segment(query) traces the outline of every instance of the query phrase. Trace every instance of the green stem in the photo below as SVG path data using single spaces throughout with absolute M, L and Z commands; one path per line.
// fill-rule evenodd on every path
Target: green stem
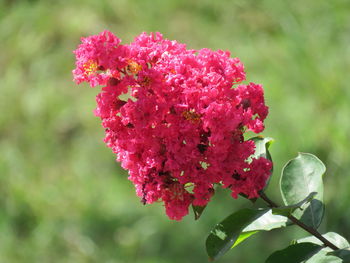
M 339 248 L 321 235 L 317 230 L 313 228 L 306 225 L 302 222 L 293 216 L 292 215 L 288 215 L 290 216 L 287 216 L 291 221 L 306 231 L 314 236 L 318 239 L 326 246 L 334 250 L 338 250 Z M 260 192 L 260 196 L 271 208 L 275 208 L 279 207 L 276 203 L 269 199 L 264 192 Z

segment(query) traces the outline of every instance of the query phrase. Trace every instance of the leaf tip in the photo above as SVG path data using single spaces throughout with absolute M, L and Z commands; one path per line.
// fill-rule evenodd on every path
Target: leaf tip
M 192 207 L 194 214 L 194 219 L 197 220 L 200 218 L 203 212 L 206 207 L 207 206 L 196 206 L 192 205 Z

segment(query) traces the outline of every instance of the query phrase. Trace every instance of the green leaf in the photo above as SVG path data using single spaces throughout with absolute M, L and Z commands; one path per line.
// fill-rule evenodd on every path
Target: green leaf
M 246 226 L 243 230 L 243 232 L 258 231 L 270 231 L 270 230 L 278 228 L 287 226 L 288 218 L 284 216 L 280 215 L 275 215 L 273 214 L 271 209 L 268 210 L 268 211 L 256 219 Z
M 349 242 L 343 237 L 337 233 L 333 232 L 328 232 L 328 233 L 321 235 L 339 248 L 341 249 L 346 248 L 350 246 Z M 310 236 L 297 240 L 297 243 L 309 242 L 321 245 L 323 245 L 322 241 L 313 236 Z
M 255 152 L 250 158 L 251 161 L 251 158 L 260 159 L 258 158 L 263 157 L 271 161 L 272 163 L 272 158 L 270 153 L 268 149 L 274 141 L 272 138 L 268 137 L 265 138 L 265 137 L 258 135 L 260 136 L 258 136 L 248 139 L 254 141 L 256 148 L 255 147 Z M 270 176 L 267 181 L 264 188 L 262 190 L 266 189 L 269 184 L 271 177 L 271 176 Z M 273 171 L 273 166 L 272 166 L 270 175 L 271 174 L 272 176 Z
M 196 206 L 192 205 L 192 207 L 194 214 L 195 220 L 198 220 L 202 214 L 204 210 L 207 207 L 205 206 Z
M 348 249 L 342 249 L 326 253 L 328 254 L 326 255 L 332 255 L 337 257 L 343 260 L 340 262 L 349 263 L 350 261 L 350 248 L 346 248 Z
M 322 249 L 322 246 L 316 245 L 318 244 L 308 243 L 298 243 L 300 244 L 295 244 L 291 245 L 284 249 L 275 252 L 269 256 L 265 263 L 299 263 L 304 262 L 315 254 Z
M 242 232 L 239 236 L 236 241 L 232 246 L 231 248 L 234 248 L 235 247 L 251 236 L 259 232 L 260 231 L 249 231 L 247 232 Z
M 293 212 L 293 216 L 301 220 L 305 224 L 314 228 L 317 229 L 321 222 L 324 214 L 323 193 L 323 187 L 322 176 L 326 170 L 324 164 L 314 155 L 306 153 L 300 153 L 296 158 L 289 161 L 282 170 L 282 174 L 280 182 L 280 188 L 283 200 L 286 205 L 291 205 L 299 202 L 308 195 L 313 192 L 317 192 L 317 194 L 311 202 L 304 204 L 301 208 Z
M 256 147 L 255 149 L 255 153 L 250 157 L 254 158 L 259 159 L 257 158 L 263 157 L 272 161 L 271 155 L 270 154 L 268 150 L 270 146 L 274 141 L 272 138 L 260 136 L 258 136 L 248 139 L 254 141 Z
M 315 196 L 317 193 L 315 192 L 311 192 L 306 198 L 299 202 L 295 204 L 286 206 L 283 206 L 275 208 L 272 209 L 272 213 L 275 214 L 279 215 L 288 216 L 292 214 L 296 209 L 300 208 L 305 204 L 311 202 L 311 201 Z
M 232 214 L 214 227 L 207 239 L 206 244 L 207 252 L 211 260 L 214 260 L 220 257 L 230 249 L 236 246 L 252 235 L 261 231 L 268 231 L 272 229 L 283 227 L 287 225 L 288 218 L 284 216 L 272 214 L 272 209 L 266 209 L 257 210 L 251 209 L 242 209 Z
M 245 227 L 232 247 L 232 249 L 249 237 L 261 231 L 269 231 L 273 229 L 279 228 L 287 226 L 288 218 L 284 216 L 279 215 L 275 215 L 273 214 L 271 209 Z
M 342 263 L 343 261 L 339 258 L 334 255 L 330 253 L 334 251 L 333 250 L 327 247 L 325 247 L 305 262 L 306 263 Z M 327 234 L 321 235 L 340 248 L 345 248 L 349 246 L 349 244 L 347 240 L 338 234 L 333 232 L 328 232 Z M 309 236 L 298 240 L 296 242 L 298 243 L 309 242 L 320 245 L 324 245 L 323 244 L 320 240 L 313 236 Z
M 229 216 L 220 223 L 215 226 L 209 235 L 206 241 L 206 249 L 210 260 L 214 260 L 219 258 L 229 250 L 234 244 L 239 237 L 244 228 L 261 216 L 265 214 L 268 210 L 267 209 L 261 210 L 246 209 L 242 209 L 234 213 Z
M 314 255 L 309 259 L 304 263 L 342 263 L 343 261 L 339 258 L 335 256 L 329 255 L 328 254 L 328 253 L 333 250 L 331 249 L 327 247 L 328 248 L 324 248 Z

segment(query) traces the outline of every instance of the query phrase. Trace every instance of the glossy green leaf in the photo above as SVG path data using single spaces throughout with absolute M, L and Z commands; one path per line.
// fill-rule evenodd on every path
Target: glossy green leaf
M 304 205 L 312 201 L 312 200 L 315 196 L 317 193 L 315 192 L 311 192 L 306 198 L 299 202 L 295 204 L 286 206 L 283 206 L 275 208 L 272 209 L 272 213 L 275 214 L 279 215 L 288 216 L 292 214 L 296 209 L 299 209 Z
M 346 263 L 350 263 L 350 248 L 346 248 L 348 249 L 342 249 L 334 251 L 327 253 L 327 255 L 330 255 L 335 256 L 342 260 L 342 262 Z
M 317 194 L 311 202 L 304 204 L 301 208 L 294 211 L 292 215 L 301 220 L 303 223 L 316 229 L 320 224 L 324 215 L 323 192 L 323 187 L 322 176 L 325 172 L 325 166 L 316 156 L 306 153 L 300 153 L 296 158 L 289 161 L 283 169 L 280 184 L 280 188 L 284 203 L 288 206 L 299 202 L 311 193 L 313 192 L 317 192 Z
M 270 146 L 274 141 L 272 138 L 260 136 L 259 136 L 248 139 L 254 141 L 256 148 L 255 147 L 255 152 L 252 156 L 252 158 L 256 158 L 257 159 L 261 157 L 263 157 L 272 161 L 271 155 L 270 154 L 268 150 Z
M 268 211 L 258 218 L 245 227 L 232 247 L 232 249 L 249 237 L 261 231 L 269 231 L 273 229 L 279 228 L 287 226 L 288 218 L 284 216 L 278 215 L 272 213 L 272 210 L 268 210 Z
M 268 149 L 274 141 L 273 139 L 269 137 L 258 136 L 248 139 L 254 141 L 256 147 L 255 148 L 255 152 L 251 157 L 251 158 L 255 158 L 257 159 L 261 157 L 263 157 L 271 161 L 272 163 L 272 158 L 270 153 Z M 269 184 L 271 177 L 271 176 L 270 176 L 267 181 L 263 190 L 266 189 Z M 272 165 L 271 171 L 271 175 L 272 175 L 273 171 L 273 167 Z
M 205 206 L 196 206 L 192 205 L 192 207 L 194 214 L 195 220 L 198 220 L 202 214 L 204 210 L 207 207 Z
M 264 262 L 269 263 L 299 263 L 304 262 L 322 249 L 322 246 L 312 243 L 299 243 L 297 244 L 293 244 L 282 250 L 277 251 L 270 255 L 266 261 Z
M 229 250 L 240 236 L 244 228 L 269 211 L 267 209 L 261 210 L 246 209 L 242 209 L 232 214 L 215 226 L 209 235 L 206 241 L 206 249 L 210 260 L 214 260 L 219 258 Z
M 228 251 L 231 248 L 235 247 L 249 237 L 261 231 L 268 231 L 276 228 L 285 227 L 288 221 L 288 218 L 284 216 L 272 214 L 272 210 L 270 209 L 257 210 L 251 209 L 243 209 L 232 214 L 220 223 L 216 225 L 207 239 L 206 246 L 209 257 L 213 260 L 218 258 Z
M 270 230 L 278 228 L 287 226 L 288 218 L 284 216 L 273 214 L 271 209 L 268 210 L 268 211 L 256 219 L 246 226 L 243 230 L 243 232 L 258 231 L 270 231 Z
M 324 248 L 310 258 L 304 263 L 343 263 L 342 259 L 339 258 L 334 255 L 330 253 L 334 251 L 328 247 L 324 247 Z M 338 234 L 333 232 L 329 232 L 323 235 L 323 237 L 324 237 L 335 245 L 340 248 L 345 248 L 349 246 L 349 244 L 347 240 Z M 298 243 L 310 242 L 315 244 L 322 245 L 324 244 L 320 241 L 320 240 L 313 236 L 308 236 L 310 237 L 303 238 L 296 241 Z
M 232 246 L 231 248 L 234 248 L 235 247 L 251 236 L 259 232 L 260 231 L 249 231 L 247 232 L 242 232 L 239 236 L 235 242 Z
M 321 235 L 339 248 L 341 249 L 346 248 L 350 246 L 349 242 L 343 237 L 337 233 L 333 232 L 328 232 L 328 233 Z M 300 239 L 297 240 L 297 243 L 308 242 L 314 243 L 316 244 L 323 245 L 322 241 L 313 236 L 308 236 L 310 237 L 307 237 Z
M 335 256 L 329 255 L 328 254 L 328 253 L 333 250 L 327 247 L 322 249 L 305 262 L 306 263 L 343 263 L 343 261 L 339 258 Z

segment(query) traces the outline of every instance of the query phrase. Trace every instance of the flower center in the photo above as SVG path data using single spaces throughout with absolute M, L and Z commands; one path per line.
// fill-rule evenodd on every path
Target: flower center
M 96 61 L 92 60 L 88 60 L 83 66 L 83 68 L 85 72 L 86 75 L 89 76 L 92 74 L 95 74 L 98 69 L 98 65 Z
M 142 70 L 142 66 L 136 62 L 132 60 L 128 60 L 128 65 L 127 67 L 128 71 L 132 73 L 132 74 L 136 74 L 140 71 Z
M 182 114 L 185 119 L 190 121 L 193 122 L 199 122 L 200 120 L 201 115 L 197 113 L 193 110 L 186 110 L 188 111 L 184 111 Z

